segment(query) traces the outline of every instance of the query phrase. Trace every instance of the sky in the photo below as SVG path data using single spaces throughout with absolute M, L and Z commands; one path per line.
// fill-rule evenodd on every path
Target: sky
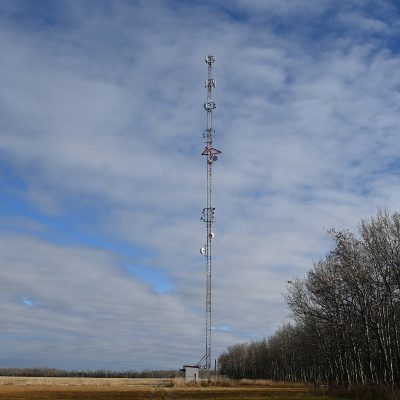
M 205 353 L 205 260 L 199 251 L 205 241 L 205 226 L 200 219 L 206 198 L 206 171 L 203 132 L 207 125 L 204 82 L 207 72 L 206 55 L 214 54 L 215 147 L 223 152 L 213 167 L 213 199 L 216 212 L 213 245 L 213 291 L 212 358 L 232 344 L 265 338 L 291 319 L 284 297 L 287 280 L 302 276 L 333 247 L 327 231 L 332 228 L 356 230 L 360 219 L 373 216 L 381 208 L 397 212 L 400 201 L 400 145 L 399 128 L 400 88 L 400 3 L 383 0 L 81 0 L 0 0 L 0 367 L 42 367 L 121 370 L 172 369 L 197 362 Z

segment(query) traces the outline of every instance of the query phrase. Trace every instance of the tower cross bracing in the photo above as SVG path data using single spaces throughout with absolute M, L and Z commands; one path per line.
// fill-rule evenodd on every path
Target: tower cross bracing
M 213 147 L 213 138 L 215 131 L 213 127 L 213 112 L 216 107 L 215 103 L 212 98 L 212 91 L 216 86 L 216 82 L 212 75 L 212 68 L 216 58 L 212 55 L 208 55 L 205 60 L 208 66 L 208 74 L 205 82 L 205 86 L 207 90 L 207 98 L 204 104 L 204 108 L 207 114 L 207 127 L 203 135 L 206 145 L 202 155 L 206 157 L 206 206 L 202 212 L 202 219 L 206 226 L 206 240 L 205 247 L 201 248 L 201 253 L 204 254 L 206 261 L 206 331 L 205 354 L 198 364 L 200 366 L 206 369 L 211 369 L 211 338 L 212 304 L 211 278 L 212 266 L 212 242 L 214 235 L 212 228 L 215 218 L 215 209 L 212 204 L 212 171 L 213 163 L 218 159 L 218 155 L 222 152 Z

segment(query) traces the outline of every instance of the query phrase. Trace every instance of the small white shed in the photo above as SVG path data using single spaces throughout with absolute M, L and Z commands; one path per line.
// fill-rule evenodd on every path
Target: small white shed
M 183 368 L 185 375 L 185 382 L 193 382 L 195 383 L 199 381 L 199 366 L 195 365 L 184 365 Z

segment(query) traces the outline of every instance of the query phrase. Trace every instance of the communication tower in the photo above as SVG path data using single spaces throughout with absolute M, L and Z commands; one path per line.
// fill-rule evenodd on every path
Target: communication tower
M 212 314 L 211 299 L 212 244 L 212 240 L 214 236 L 212 229 L 213 224 L 215 221 L 215 209 L 212 204 L 212 171 L 213 163 L 218 160 L 218 156 L 221 152 L 213 147 L 213 136 L 215 132 L 213 128 L 213 111 L 216 107 L 215 103 L 212 98 L 212 91 L 216 86 L 216 82 L 212 75 L 212 68 L 215 58 L 213 55 L 208 55 L 205 60 L 208 66 L 208 74 L 204 84 L 207 91 L 207 98 L 204 104 L 207 115 L 207 129 L 204 131 L 203 136 L 206 145 L 202 155 L 206 157 L 206 174 L 207 178 L 206 201 L 206 206 L 203 210 L 201 220 L 203 220 L 206 226 L 206 242 L 199 252 L 205 256 L 206 262 L 206 333 L 205 354 L 197 365 L 207 370 L 211 368 L 211 316 Z

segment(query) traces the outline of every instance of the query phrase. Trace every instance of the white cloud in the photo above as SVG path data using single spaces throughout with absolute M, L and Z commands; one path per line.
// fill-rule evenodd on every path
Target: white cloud
M 397 132 L 400 74 L 400 57 L 388 44 L 397 29 L 383 1 L 377 15 L 368 15 L 360 2 L 346 8 L 333 2 L 299 2 L 236 2 L 225 9 L 207 5 L 195 6 L 165 2 L 115 2 L 109 7 L 64 4 L 65 21 L 35 29 L 7 15 L 0 37 L 0 72 L 4 80 L 0 96 L 0 150 L 4 163 L 23 184 L 17 191 L 35 212 L 45 216 L 44 229 L 28 228 L 35 218 L 16 208 L 0 221 L 0 228 L 7 233 L 13 220 L 26 235 L 0 236 L 2 312 L 6 325 L 5 358 L 57 366 L 56 357 L 46 359 L 40 354 L 63 355 L 66 367 L 143 368 L 168 368 L 201 358 L 203 347 L 204 260 L 198 255 L 206 232 L 199 219 L 205 198 L 205 165 L 201 157 L 205 91 L 202 84 L 207 70 L 203 58 L 210 50 L 216 54 L 215 73 L 216 80 L 215 146 L 223 151 L 214 171 L 216 217 L 213 280 L 215 357 L 227 344 L 271 334 L 287 316 L 283 296 L 286 280 L 301 275 L 330 248 L 325 231 L 332 227 L 355 227 L 360 218 L 373 214 L 379 205 L 394 209 L 399 200 L 396 162 L 400 148 Z M 162 271 L 174 285 L 174 294 L 155 294 L 150 285 L 129 276 L 123 267 L 127 257 L 130 263 Z M 131 256 L 91 248 L 78 237 L 68 248 L 56 244 L 62 231 L 71 228 L 110 243 L 133 247 Z M 351 21 L 356 22 L 357 36 L 343 34 L 338 25 L 351 31 Z M 55 239 L 51 220 L 61 225 Z M 25 297 L 35 305 L 29 308 L 20 300 Z M 296 14 L 301 21 L 287 25 Z M 265 24 L 268 17 L 278 24 Z M 302 18 L 310 31 L 303 31 Z M 319 25 L 326 21 L 326 31 Z
M 154 294 L 148 286 L 127 275 L 114 257 L 105 252 L 73 247 L 61 247 L 28 237 L 0 235 L 0 270 L 2 286 L 1 297 L 1 312 L 3 316 L 1 350 L 6 358 L 15 358 L 14 364 L 22 366 L 29 359 L 29 365 L 43 365 L 43 360 L 52 364 L 72 368 L 151 368 L 154 361 L 160 366 L 167 368 L 171 365 L 178 366 L 183 358 L 191 356 L 194 348 L 199 350 L 201 320 L 183 305 L 177 296 Z M 169 357 L 163 360 L 158 357 L 163 354 L 163 343 L 168 340 Z M 40 354 L 48 345 L 47 360 L 42 358 Z M 136 353 L 147 355 L 139 358 Z M 22 302 L 17 296 L 22 296 Z

